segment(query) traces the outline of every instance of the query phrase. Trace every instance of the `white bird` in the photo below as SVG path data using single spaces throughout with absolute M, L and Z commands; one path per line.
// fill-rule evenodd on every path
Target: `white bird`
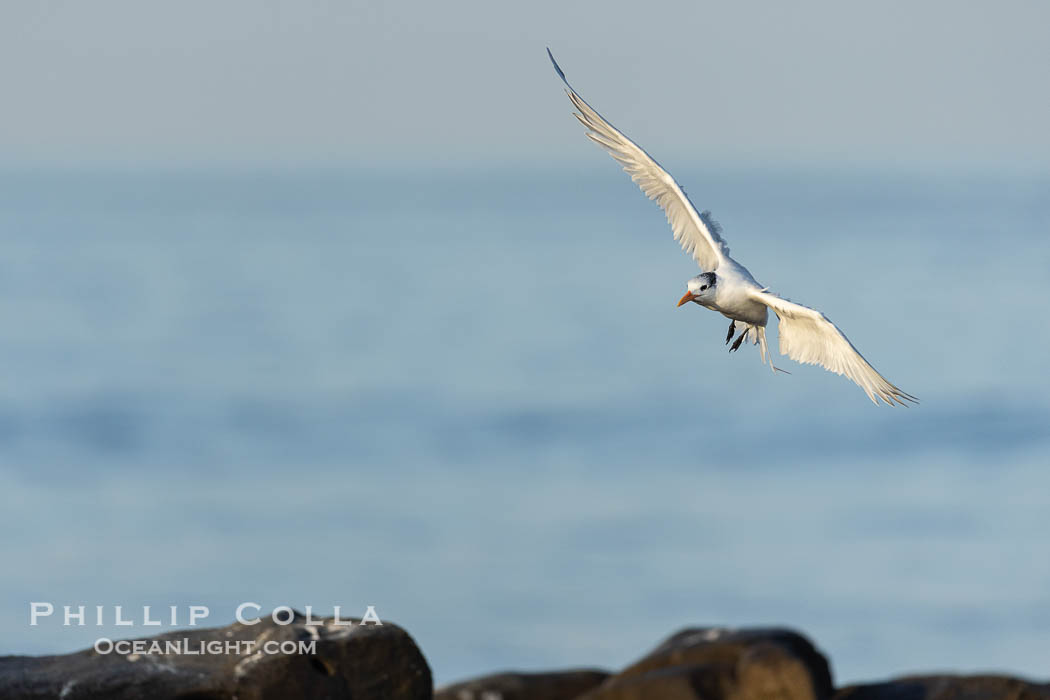
M 763 364 L 768 356 L 765 333 L 769 308 L 778 316 L 780 353 L 802 363 L 820 365 L 855 382 L 876 405 L 881 400 L 890 405 L 918 401 L 882 377 L 832 322 L 819 311 L 784 299 L 757 283 L 749 271 L 729 256 L 729 249 L 721 235 L 721 228 L 711 217 L 708 211 L 698 212 L 677 182 L 645 151 L 607 121 L 576 93 L 548 48 L 548 54 L 558 75 L 565 84 L 568 97 L 579 112 L 574 114 L 587 130 L 587 136 L 610 153 L 649 198 L 656 201 L 665 213 L 675 238 L 696 261 L 704 272 L 688 281 L 686 294 L 677 302 L 679 307 L 689 302 L 717 311 L 731 319 L 726 345 L 732 340 L 738 322 L 744 326 L 729 352 L 735 351 L 744 340 L 759 345 Z M 784 371 L 774 366 L 769 355 L 769 364 L 773 371 Z

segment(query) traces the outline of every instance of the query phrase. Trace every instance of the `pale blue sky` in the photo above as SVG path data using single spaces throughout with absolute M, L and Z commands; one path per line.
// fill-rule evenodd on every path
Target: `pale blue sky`
M 401 166 L 579 160 L 589 157 L 543 51 L 549 43 L 578 90 L 613 121 L 670 165 L 702 159 L 712 162 L 902 166 L 984 166 L 1044 170 L 1050 165 L 1050 42 L 1050 5 L 1039 2 L 684 2 L 486 2 L 184 1 L 176 3 L 106 0 L 91 2 L 7 2 L 0 9 L 0 82 L 4 87 L 0 156 L 7 164 L 358 164 L 388 161 Z

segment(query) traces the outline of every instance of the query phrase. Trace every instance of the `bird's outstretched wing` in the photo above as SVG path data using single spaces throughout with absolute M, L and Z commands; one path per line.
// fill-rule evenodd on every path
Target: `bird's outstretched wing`
M 698 212 L 676 181 L 650 156 L 639 146 L 614 127 L 584 101 L 568 83 L 563 72 L 548 48 L 548 54 L 558 74 L 565 83 L 568 96 L 579 112 L 573 114 L 588 130 L 587 136 L 608 151 L 649 198 L 656 201 L 666 214 L 676 239 L 687 253 L 693 256 L 703 271 L 715 271 L 729 254 L 729 249 L 720 235 L 720 228 L 710 217 L 709 211 Z
M 896 387 L 879 374 L 856 349 L 844 334 L 827 318 L 817 310 L 789 301 L 767 291 L 755 289 L 750 292 L 751 297 L 764 304 L 775 312 L 779 319 L 778 332 L 781 353 L 801 363 L 818 364 L 830 371 L 847 377 L 860 386 L 871 400 L 878 405 L 879 399 L 891 405 L 896 404 L 904 405 L 908 402 L 917 403 L 917 399 Z

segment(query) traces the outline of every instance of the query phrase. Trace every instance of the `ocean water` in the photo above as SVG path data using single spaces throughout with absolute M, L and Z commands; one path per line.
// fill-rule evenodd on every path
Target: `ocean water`
M 218 173 L 214 172 L 5 172 L 0 184 L 0 653 L 68 653 L 102 636 L 142 636 L 160 629 L 28 624 L 28 603 L 211 606 L 210 624 L 227 624 L 241 601 L 361 615 L 368 605 L 415 636 L 440 682 L 501 669 L 626 664 L 682 625 L 788 625 L 801 629 L 829 654 L 839 683 L 920 670 L 998 670 L 1045 678 L 1050 644 L 1050 331 L 1050 178 L 983 174 L 678 172 L 695 201 L 720 219 L 734 254 L 770 289 L 823 310 L 890 380 L 923 400 L 915 409 L 875 407 L 845 379 L 782 359 L 791 376 L 770 374 L 751 347 L 729 356 L 723 343 L 728 321 L 704 309 L 674 306 L 696 268 L 674 243 L 661 215 L 610 162 L 572 171 Z

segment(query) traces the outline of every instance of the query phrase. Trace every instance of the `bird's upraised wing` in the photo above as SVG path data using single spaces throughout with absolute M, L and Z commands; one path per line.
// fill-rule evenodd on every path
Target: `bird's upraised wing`
M 879 374 L 856 349 L 844 334 L 819 311 L 787 300 L 769 292 L 755 289 L 750 292 L 751 297 L 764 304 L 775 312 L 779 319 L 778 332 L 781 353 L 803 364 L 817 364 L 832 372 L 845 376 L 860 386 L 871 400 L 878 405 L 880 399 L 891 405 L 896 404 L 904 405 L 908 402 L 917 403 L 917 399 L 896 387 Z
M 664 211 L 676 239 L 704 271 L 715 271 L 729 254 L 729 249 L 721 237 L 720 228 L 711 218 L 709 212 L 698 212 L 676 181 L 650 156 L 639 146 L 614 127 L 584 101 L 568 83 L 563 72 L 548 48 L 548 53 L 556 71 L 566 85 L 568 96 L 579 112 L 573 114 L 588 130 L 587 136 L 608 151 L 649 198 L 656 201 Z

